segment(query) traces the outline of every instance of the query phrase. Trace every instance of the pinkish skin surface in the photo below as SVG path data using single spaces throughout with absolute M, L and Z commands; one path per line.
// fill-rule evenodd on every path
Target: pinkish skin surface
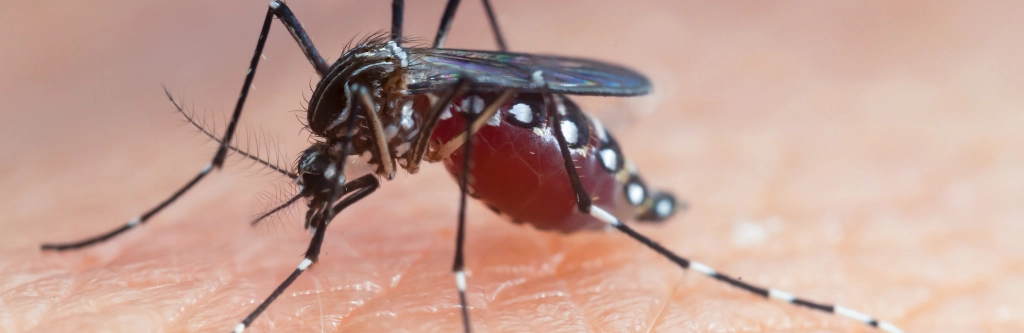
M 804 2 L 702 5 L 673 2 L 518 2 L 495 2 L 511 47 L 518 51 L 590 56 L 630 66 L 652 77 L 656 94 L 636 99 L 588 99 L 581 103 L 605 122 L 653 186 L 670 190 L 691 202 L 691 210 L 663 225 L 639 228 L 675 251 L 751 281 L 871 313 L 913 332 L 1011 332 L 1024 330 L 1024 244 L 1024 207 L 1024 130 L 1024 52 L 1017 3 L 832 4 Z M 300 212 L 254 230 L 247 223 L 265 205 L 254 205 L 256 193 L 286 183 L 277 177 L 248 177 L 241 162 L 215 174 L 144 227 L 93 249 L 61 254 L 39 253 L 39 242 L 72 240 L 120 226 L 176 189 L 204 165 L 214 150 L 174 115 L 159 86 L 162 81 L 212 119 L 227 113 L 233 104 L 265 10 L 263 2 L 22 2 L 7 4 L 0 15 L 0 92 L 0 168 L 0 332 L 228 331 L 298 264 L 309 236 L 300 229 Z M 470 207 L 468 237 L 469 299 L 475 331 L 641 332 L 873 332 L 858 323 L 751 296 L 691 272 L 685 273 L 620 234 L 596 232 L 565 236 L 512 225 L 477 204 Z M 450 268 L 458 191 L 443 167 L 434 164 L 413 177 L 401 176 L 333 222 L 321 260 L 256 321 L 253 331 L 369 331 L 458 332 L 457 298 Z M 244 118 L 278 137 L 287 162 L 306 145 L 294 115 L 315 74 L 276 22 Z M 336 55 L 351 37 L 387 28 L 388 5 L 297 1 L 291 4 L 325 55 Z M 493 49 L 479 3 L 467 0 L 453 28 L 451 47 Z M 410 3 L 408 33 L 431 37 L 442 3 Z

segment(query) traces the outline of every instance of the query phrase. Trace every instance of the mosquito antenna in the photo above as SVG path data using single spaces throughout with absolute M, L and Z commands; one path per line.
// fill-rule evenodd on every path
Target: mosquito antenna
M 166 86 L 163 86 L 165 93 L 174 106 L 177 112 L 184 116 L 187 121 L 208 138 L 218 143 L 222 143 L 221 139 L 213 131 L 209 130 L 206 121 L 198 121 L 195 114 L 182 106 L 173 96 Z M 228 144 L 228 149 L 237 153 L 246 158 L 254 160 L 255 162 L 263 165 L 268 168 L 292 179 L 299 177 L 296 174 L 289 171 L 277 163 L 273 163 L 258 156 L 258 154 L 253 154 L 245 149 L 241 149 L 234 145 Z M 194 110 L 194 106 L 190 109 Z
M 263 149 L 266 149 L 266 146 L 263 135 L 265 134 L 261 125 L 257 130 L 257 127 L 250 124 L 249 128 L 252 139 L 254 141 L 255 147 L 254 151 L 258 155 L 262 154 Z M 257 164 L 253 163 L 247 167 L 247 169 Z
M 284 224 L 288 221 L 294 220 L 296 208 L 300 205 L 291 205 L 284 207 L 277 211 L 272 213 L 267 213 L 271 210 L 281 205 L 293 197 L 301 188 L 287 184 L 282 185 L 278 184 L 272 189 L 260 191 L 256 196 L 254 207 L 256 213 L 251 216 L 250 221 L 255 223 L 254 227 L 258 229 L 261 234 L 280 234 L 285 231 Z M 258 223 L 254 222 L 257 218 L 261 219 Z
M 259 154 L 259 140 L 256 141 L 256 149 L 254 150 L 252 149 L 253 143 L 252 143 L 254 136 L 254 130 L 250 123 L 246 122 L 240 130 L 244 131 L 244 136 L 236 136 L 239 140 L 244 137 L 245 138 L 244 147 L 240 141 L 236 142 L 236 146 L 238 146 L 244 150 L 249 151 L 253 151 L 257 154 Z M 242 168 L 242 170 L 247 170 L 255 164 L 250 164 Z M 238 161 L 239 163 L 243 161 Z
M 300 188 L 300 192 L 285 202 L 269 211 L 261 215 L 253 221 L 251 222 L 251 226 L 255 226 L 265 219 L 278 213 L 283 210 L 287 208 L 305 196 L 304 188 Z

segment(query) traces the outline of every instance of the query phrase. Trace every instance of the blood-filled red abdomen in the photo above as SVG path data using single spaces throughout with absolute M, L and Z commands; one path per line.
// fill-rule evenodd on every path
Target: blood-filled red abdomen
M 539 94 L 519 94 L 503 105 L 495 116 L 473 136 L 469 188 L 470 194 L 482 201 L 493 210 L 508 216 L 515 222 L 529 223 L 540 229 L 570 232 L 585 228 L 603 226 L 602 222 L 586 214 L 579 213 L 554 131 L 544 114 L 543 99 Z M 593 200 L 593 204 L 601 207 L 623 220 L 641 219 L 660 220 L 670 215 L 675 209 L 675 202 L 669 194 L 649 193 L 633 167 L 624 157 L 614 140 L 597 120 L 589 119 L 573 102 L 562 96 L 557 96 L 564 106 L 562 129 L 583 186 Z M 497 94 L 473 94 L 458 97 L 442 118 L 432 137 L 432 146 L 435 150 L 451 140 L 466 129 L 465 112 L 479 113 L 496 98 Z M 443 160 L 445 167 L 458 180 L 461 173 L 466 149 L 462 145 Z

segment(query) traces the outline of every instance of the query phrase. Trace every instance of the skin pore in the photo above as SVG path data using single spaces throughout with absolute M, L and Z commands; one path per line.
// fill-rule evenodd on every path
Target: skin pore
M 1016 24 L 1022 5 L 946 4 L 694 4 L 673 2 L 495 2 L 495 8 L 512 51 L 591 57 L 625 65 L 651 76 L 656 93 L 635 99 L 583 99 L 579 104 L 602 119 L 653 187 L 669 189 L 692 208 L 662 224 L 636 227 L 672 250 L 743 280 L 867 312 L 912 332 L 1003 332 L 1024 330 L 1024 287 L 1023 233 L 1024 155 L 1022 151 L 1024 52 Z M 292 193 L 286 180 L 232 161 L 148 223 L 100 246 L 64 253 L 40 253 L 39 243 L 76 240 L 118 227 L 174 192 L 205 165 L 216 148 L 182 122 L 160 90 L 160 82 L 220 127 L 235 100 L 266 8 L 263 3 L 170 1 L 129 3 L 11 3 L 0 16 L 4 48 L 0 52 L 0 114 L 0 189 L 0 331 L 226 332 L 252 310 L 301 260 L 310 235 L 301 229 L 302 206 L 260 227 L 248 227 L 252 217 L 281 201 L 258 203 L 261 191 Z M 677 267 L 615 231 L 558 235 L 512 225 L 474 202 L 470 207 L 466 251 L 471 312 L 475 332 L 873 332 L 853 321 L 763 299 Z M 451 267 L 459 190 L 440 165 L 425 165 L 418 175 L 400 175 L 364 201 L 339 215 L 329 227 L 321 259 L 254 323 L 253 332 L 379 331 L 454 332 L 462 325 Z M 269 132 L 289 167 L 307 140 L 294 117 L 316 76 L 280 23 L 275 22 L 243 116 L 248 133 Z M 389 5 L 289 2 L 325 56 L 335 59 L 348 39 L 388 28 Z M 463 1 L 447 46 L 473 49 L 495 49 L 479 1 Z M 432 37 L 443 3 L 409 3 L 407 33 Z

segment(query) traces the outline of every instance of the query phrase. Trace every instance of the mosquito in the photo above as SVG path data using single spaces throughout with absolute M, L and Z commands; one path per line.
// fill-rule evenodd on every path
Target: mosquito
M 215 169 L 221 169 L 230 150 L 266 165 L 270 163 L 231 144 L 274 17 L 286 27 L 320 78 L 307 107 L 307 125 L 316 140 L 299 157 L 293 170 L 274 169 L 292 179 L 299 188 L 298 194 L 260 219 L 304 199 L 308 205 L 304 224 L 313 236 L 299 266 L 254 310 L 232 330 L 241 333 L 306 270 L 318 260 L 327 226 L 338 213 L 376 191 L 382 179 L 393 180 L 399 167 L 414 175 L 425 162 L 442 162 L 461 187 L 453 271 L 460 302 L 464 331 L 471 332 L 464 268 L 465 213 L 468 195 L 478 199 L 497 213 L 541 229 L 568 233 L 601 226 L 616 229 L 679 265 L 754 294 L 853 319 L 887 332 L 903 332 L 894 325 L 846 307 L 809 301 L 780 290 L 755 286 L 720 273 L 707 265 L 680 257 L 621 221 L 663 221 L 686 206 L 671 194 L 650 189 L 612 136 L 597 118 L 586 115 L 568 95 L 635 96 L 649 93 L 652 85 L 643 75 L 624 67 L 593 60 L 508 52 L 489 0 L 482 0 L 500 51 L 473 51 L 442 48 L 460 1 L 448 1 L 432 48 L 403 47 L 403 0 L 393 0 L 391 35 L 371 35 L 345 51 L 332 65 L 324 60 L 290 8 L 281 0 L 271 0 L 238 100 L 215 156 L 192 180 L 161 203 L 117 229 L 79 242 L 41 245 L 43 250 L 58 251 L 77 249 L 103 242 L 142 224 L 183 195 Z M 348 156 L 358 156 L 370 164 L 372 172 L 349 181 L 343 172 Z

